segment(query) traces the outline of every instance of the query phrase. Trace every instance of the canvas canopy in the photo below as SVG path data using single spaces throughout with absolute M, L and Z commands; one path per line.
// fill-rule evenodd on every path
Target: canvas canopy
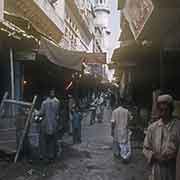
M 82 63 L 81 62 L 83 59 L 85 53 L 84 52 L 74 51 L 67 50 L 62 48 L 51 41 L 45 38 L 41 38 L 39 51 L 38 52 L 39 54 L 44 55 L 53 63 L 62 67 L 63 67 L 79 71 L 81 70 Z
M 106 62 L 106 53 L 88 53 L 81 51 L 75 51 L 64 49 L 51 41 L 43 37 L 40 42 L 39 54 L 44 55 L 53 63 L 62 67 L 69 68 L 67 69 L 72 69 L 78 71 L 80 71 L 83 63 L 90 64 L 105 64 Z

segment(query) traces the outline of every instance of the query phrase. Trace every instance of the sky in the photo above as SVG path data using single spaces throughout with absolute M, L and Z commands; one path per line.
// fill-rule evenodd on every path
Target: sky
M 110 19 L 109 19 L 111 31 L 112 31 L 111 34 L 110 40 L 111 39 L 113 40 L 111 44 L 110 49 L 113 49 L 118 46 L 118 41 L 120 34 L 120 14 L 117 9 L 118 1 L 119 0 L 109 0 L 109 2 L 111 10 Z M 96 0 L 90 0 L 93 2 Z
M 120 36 L 120 12 L 117 10 L 118 0 L 109 0 L 109 2 L 111 6 L 111 13 L 109 21 L 110 22 L 110 26 L 112 33 L 111 31 L 111 35 L 110 39 L 112 39 L 109 52 L 109 57 L 110 59 L 112 55 L 115 48 L 119 47 L 119 43 L 118 40 Z M 108 70 L 107 68 L 107 72 L 108 78 L 111 82 L 113 80 L 113 76 L 114 72 L 113 70 Z M 108 61 L 109 63 L 109 60 Z
M 120 13 L 117 9 L 118 0 L 109 0 L 111 7 L 111 13 L 109 23 L 110 21 L 110 27 L 112 31 L 111 36 L 112 42 L 110 48 L 112 52 L 113 50 L 113 49 L 119 46 L 118 40 L 120 35 Z M 114 52 L 109 53 L 111 54 Z
M 115 48 L 119 47 L 119 43 L 118 40 L 120 36 L 120 12 L 117 10 L 118 0 L 109 0 L 109 1 L 111 12 L 109 20 L 109 23 L 110 21 L 109 25 L 111 32 L 110 43 L 111 43 L 109 47 L 109 51 L 108 58 L 107 62 L 109 63 L 112 55 Z M 110 72 L 107 68 L 107 73 L 109 81 L 110 80 L 114 79 L 113 78 L 114 71 L 110 70 Z M 93 3 L 94 0 L 92 0 Z

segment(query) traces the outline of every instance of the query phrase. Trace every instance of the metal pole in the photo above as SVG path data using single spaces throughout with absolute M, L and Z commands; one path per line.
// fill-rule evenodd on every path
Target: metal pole
M 14 63 L 13 54 L 13 50 L 14 49 L 10 48 L 10 65 L 11 79 L 11 97 L 14 101 L 15 97 L 15 87 L 14 82 L 15 84 L 14 79 Z

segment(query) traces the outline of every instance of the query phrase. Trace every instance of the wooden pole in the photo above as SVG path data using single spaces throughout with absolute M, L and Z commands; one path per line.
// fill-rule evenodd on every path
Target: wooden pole
M 33 112 L 37 98 L 37 96 L 34 96 L 33 100 L 32 105 L 29 112 L 25 125 L 23 133 L 20 139 L 20 141 L 18 145 L 17 151 L 15 156 L 14 161 L 16 163 L 18 159 L 20 152 L 23 146 L 24 141 L 27 133 L 28 133 L 28 129 L 30 124 L 30 122 L 32 118 Z
M 11 79 L 11 97 L 14 101 L 15 97 L 15 85 L 14 82 L 15 84 L 14 79 L 14 63 L 13 54 L 13 50 L 14 49 L 10 48 L 10 65 Z
M 1 116 L 3 111 L 4 105 L 4 103 L 8 96 L 8 92 L 5 92 L 5 93 L 1 102 L 0 107 L 0 116 Z

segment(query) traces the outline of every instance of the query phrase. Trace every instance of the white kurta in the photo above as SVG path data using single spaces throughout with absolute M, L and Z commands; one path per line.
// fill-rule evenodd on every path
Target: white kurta
M 128 110 L 122 107 L 118 107 L 120 108 L 115 109 L 112 114 L 112 118 L 111 122 L 115 124 L 114 133 L 114 152 L 116 155 L 120 153 L 121 157 L 124 159 L 128 159 L 131 155 L 131 150 L 130 137 L 131 133 L 128 129 L 128 121 L 130 118 L 130 114 Z
M 120 143 L 126 143 L 128 140 L 128 122 L 129 114 L 128 110 L 122 107 L 118 107 L 120 108 L 115 109 L 112 114 L 112 119 L 111 121 L 115 123 L 114 136 L 114 140 Z

